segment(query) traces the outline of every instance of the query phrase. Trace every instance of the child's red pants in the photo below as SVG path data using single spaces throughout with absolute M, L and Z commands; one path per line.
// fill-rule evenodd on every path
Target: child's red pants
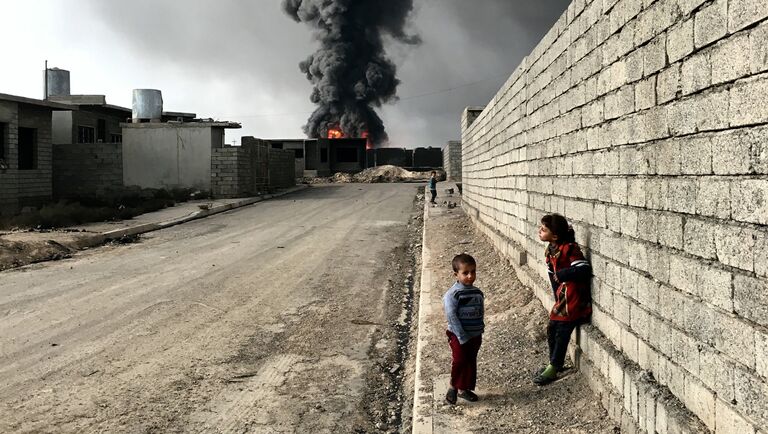
M 456 389 L 461 390 L 474 390 L 476 386 L 477 370 L 477 357 L 482 341 L 482 335 L 471 338 L 466 344 L 460 344 L 458 338 L 451 332 L 446 329 L 446 333 L 449 339 L 449 343 L 452 353 L 451 376 L 451 386 Z

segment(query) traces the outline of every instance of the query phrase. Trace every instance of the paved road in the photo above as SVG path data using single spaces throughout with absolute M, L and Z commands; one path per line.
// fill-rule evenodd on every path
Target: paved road
M 374 323 L 386 323 L 384 304 L 388 277 L 403 281 L 389 265 L 392 250 L 404 242 L 405 226 L 413 212 L 414 185 L 351 185 L 320 187 L 144 236 L 139 243 L 95 249 L 65 260 L 0 273 L 0 432 L 323 432 L 349 432 L 366 428 L 371 423 L 364 411 L 365 375 L 372 363 L 367 353 L 376 340 Z

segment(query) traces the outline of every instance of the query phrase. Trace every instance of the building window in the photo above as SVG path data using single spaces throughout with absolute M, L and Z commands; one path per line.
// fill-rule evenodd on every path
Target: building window
M 97 122 L 97 141 L 101 143 L 107 142 L 106 141 L 106 121 L 103 119 L 98 119 Z
M 94 143 L 95 136 L 95 132 L 93 127 L 83 126 L 78 126 L 78 143 Z
M 122 134 L 111 134 L 110 142 L 113 143 L 122 143 Z
M 321 163 L 327 163 L 328 161 L 328 148 L 321 148 L 320 159 L 321 157 Z
M 302 149 L 294 149 L 296 159 L 300 159 L 304 158 L 304 150 Z
M 340 163 L 358 163 L 358 148 L 337 148 L 336 153 L 337 161 Z
M 37 168 L 37 153 L 38 148 L 37 137 L 37 130 L 32 128 L 28 128 L 18 127 L 18 170 L 33 170 Z
M 5 160 L 6 156 L 7 138 L 7 127 L 5 123 L 0 123 L 0 160 Z

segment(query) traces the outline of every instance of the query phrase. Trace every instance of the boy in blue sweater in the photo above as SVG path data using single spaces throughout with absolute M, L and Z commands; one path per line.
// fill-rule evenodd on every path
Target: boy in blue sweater
M 452 265 L 457 281 L 446 293 L 443 297 L 444 309 L 448 324 L 446 332 L 452 353 L 451 376 L 451 386 L 446 395 L 446 401 L 451 404 L 455 404 L 458 397 L 471 401 L 477 401 L 478 397 L 473 391 L 476 385 L 477 371 L 477 355 L 481 345 L 484 328 L 484 296 L 481 290 L 473 286 L 476 276 L 476 260 L 468 254 L 461 254 L 454 257 Z

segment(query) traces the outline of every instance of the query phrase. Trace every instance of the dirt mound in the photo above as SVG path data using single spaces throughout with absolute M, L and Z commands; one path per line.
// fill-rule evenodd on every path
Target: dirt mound
M 397 166 L 389 165 L 384 165 L 366 169 L 354 175 L 346 173 L 335 173 L 333 176 L 325 178 L 320 177 L 316 178 L 305 178 L 301 181 L 309 184 L 328 183 L 382 183 L 405 182 L 416 182 L 427 181 L 431 175 L 431 171 L 423 172 L 413 172 Z M 443 171 L 437 169 L 438 180 L 445 179 Z

